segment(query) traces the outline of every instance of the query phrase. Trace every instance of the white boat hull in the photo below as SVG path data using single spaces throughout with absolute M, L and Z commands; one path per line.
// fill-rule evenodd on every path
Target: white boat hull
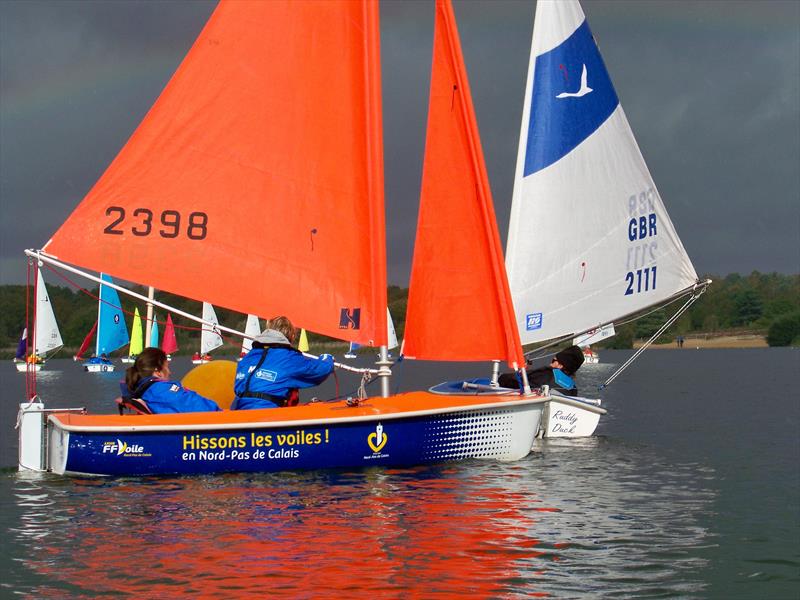
M 601 415 L 606 413 L 605 409 L 600 408 L 600 400 L 595 400 L 576 397 L 569 397 L 561 395 L 556 392 L 551 392 L 551 400 L 546 404 L 542 418 L 542 426 L 538 437 L 545 438 L 575 438 L 592 436 L 598 425 Z
M 128 364 L 132 364 L 135 363 L 135 357 L 123 357 L 120 359 L 122 363 Z
M 598 364 L 599 362 L 599 355 L 595 353 L 591 354 L 584 354 L 584 364 Z
M 18 372 L 26 373 L 30 366 L 30 370 L 37 372 L 41 371 L 44 363 L 36 363 L 29 365 L 25 362 L 16 362 L 15 366 Z

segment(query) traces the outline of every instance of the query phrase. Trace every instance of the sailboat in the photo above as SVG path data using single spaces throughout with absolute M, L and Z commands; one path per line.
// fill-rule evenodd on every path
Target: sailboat
M 102 372 L 111 372 L 115 370 L 115 364 L 107 357 L 109 353 L 129 343 L 130 339 L 125 324 L 124 315 L 117 290 L 101 282 L 112 283 L 113 279 L 103 272 L 100 277 L 101 281 L 99 292 L 98 311 L 98 316 L 96 324 L 96 336 L 95 355 L 83 363 L 84 371 L 93 373 Z
M 219 332 L 218 327 L 219 323 L 213 307 L 210 303 L 203 302 L 202 309 L 203 326 L 201 332 L 201 339 L 200 350 L 193 355 L 192 360 L 192 364 L 202 364 L 211 361 L 212 359 L 209 353 L 213 350 L 223 345 L 223 340 Z
M 127 357 L 122 357 L 121 360 L 124 363 L 134 363 L 137 355 L 143 350 L 144 345 L 143 336 L 142 321 L 137 307 L 134 308 L 134 316 L 131 328 L 130 337 L 129 353 Z
M 244 357 L 252 348 L 253 338 L 261 333 L 261 329 L 258 316 L 252 314 L 248 314 L 245 326 L 240 354 L 240 358 Z
M 598 352 L 590 346 L 600 342 L 611 338 L 617 334 L 613 323 L 609 323 L 598 328 L 592 329 L 574 338 L 572 344 L 581 348 L 584 356 L 585 364 L 598 364 L 600 361 Z
M 166 320 L 164 335 L 162 341 L 161 349 L 167 354 L 169 360 L 171 360 L 171 354 L 175 353 L 179 349 L 176 336 L 174 324 L 170 315 L 168 312 Z M 157 334 L 153 339 L 157 339 Z
M 184 414 L 134 415 L 85 414 L 64 409 L 43 414 L 40 400 L 21 404 L 20 468 L 71 474 L 127 475 L 403 466 L 474 458 L 512 461 L 529 455 L 547 396 L 530 392 L 440 395 L 421 390 L 390 395 L 386 313 L 387 302 L 378 9 L 374 0 L 317 2 L 221 2 L 163 93 L 99 181 L 41 251 L 26 251 L 44 262 L 92 278 L 77 267 L 101 269 L 123 278 L 248 314 L 282 314 L 322 335 L 382 348 L 377 368 L 359 371 L 380 383 L 380 394 L 283 408 Z M 452 7 L 447 0 L 435 3 L 434 53 L 423 183 L 404 345 L 417 359 L 486 361 L 501 360 L 518 369 L 524 362 L 508 288 L 499 238 Z M 251 216 L 264 211 L 281 216 L 281 225 L 265 236 L 262 221 Z M 447 217 L 448 245 L 437 246 L 438 221 Z M 462 324 L 477 321 L 485 327 L 480 336 Z M 442 271 L 457 278 L 455 286 L 439 282 Z M 456 285 L 463 285 L 457 305 L 451 302 Z M 451 241 L 460 242 L 463 252 L 451 253 Z M 45 437 L 46 452 L 35 453 Z
M 699 279 L 670 219 L 639 148 L 578 0 L 538 1 L 536 7 L 507 242 L 506 266 L 522 344 L 577 338 L 576 345 L 584 345 L 596 334 L 601 338 L 613 335 L 613 322 L 620 322 L 648 308 L 686 297 L 685 310 L 711 282 Z M 593 409 L 555 401 L 549 403 L 543 421 L 543 436 L 570 437 L 593 432 L 600 415 Z
M 33 340 L 28 354 L 27 327 L 23 331 L 22 337 L 18 346 L 17 357 L 20 361 L 15 363 L 18 372 L 40 371 L 45 363 L 48 353 L 52 354 L 63 346 L 63 342 L 61 336 L 41 271 L 37 269 L 37 283 L 35 293 L 35 319 Z M 21 358 L 18 352 L 24 341 L 24 348 Z

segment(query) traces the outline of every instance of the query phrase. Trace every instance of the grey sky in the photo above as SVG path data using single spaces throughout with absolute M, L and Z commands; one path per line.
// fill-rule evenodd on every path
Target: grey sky
M 800 272 L 800 3 L 793 1 L 584 1 L 583 6 L 629 120 L 672 219 L 699 273 Z M 24 247 L 41 247 L 103 172 L 153 102 L 202 27 L 215 1 L 3 1 L 0 9 L 0 284 L 24 282 Z M 389 282 L 407 286 L 417 210 L 426 117 L 433 20 L 432 2 L 383 2 L 381 9 Z M 534 2 L 455 2 L 455 8 L 502 237 L 507 224 L 534 9 Z

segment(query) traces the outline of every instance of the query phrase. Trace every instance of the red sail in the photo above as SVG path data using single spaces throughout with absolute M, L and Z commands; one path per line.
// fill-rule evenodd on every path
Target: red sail
M 77 265 L 245 313 L 287 316 L 304 328 L 349 341 L 375 345 L 386 344 L 386 273 L 378 9 L 375 0 L 269 1 L 222 1 L 154 106 L 97 183 L 44 248 L 48 254 Z
M 97 328 L 97 321 L 95 321 L 91 329 L 84 339 L 79 349 L 74 357 L 77 361 L 78 360 L 82 359 L 84 353 L 87 349 L 94 335 Z
M 178 346 L 173 322 L 169 313 L 167 315 L 164 335 L 162 341 L 162 350 L 167 354 L 175 353 L 178 349 Z
M 481 360 L 504 359 L 511 365 L 524 363 L 507 280 L 491 194 L 453 11 L 449 1 L 437 1 L 427 137 L 417 233 L 411 275 L 403 353 L 410 357 L 435 360 Z

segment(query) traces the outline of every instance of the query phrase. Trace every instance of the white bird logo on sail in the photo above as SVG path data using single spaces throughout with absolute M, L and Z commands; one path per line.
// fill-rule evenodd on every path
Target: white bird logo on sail
M 555 97 L 560 99 L 570 97 L 581 97 L 593 91 L 593 89 L 588 86 L 587 81 L 587 69 L 585 64 L 583 64 L 580 87 L 578 91 L 573 93 L 571 92 L 562 92 Z

